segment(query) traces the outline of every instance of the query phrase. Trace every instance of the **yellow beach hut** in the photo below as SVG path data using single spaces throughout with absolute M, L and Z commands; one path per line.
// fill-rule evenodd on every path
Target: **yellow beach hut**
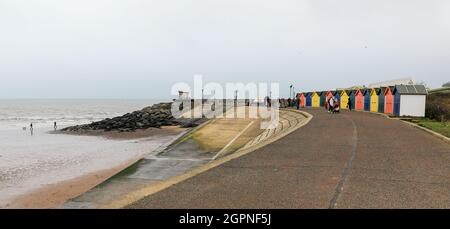
M 378 99 L 379 101 L 378 94 L 380 89 L 374 88 L 372 88 L 370 94 L 370 111 L 373 112 L 378 112 Z
M 349 96 L 346 90 L 342 90 L 340 93 L 340 105 L 341 109 L 347 109 L 348 102 L 349 98 Z
M 320 97 L 317 92 L 313 92 L 311 97 L 312 101 L 312 107 L 320 107 Z

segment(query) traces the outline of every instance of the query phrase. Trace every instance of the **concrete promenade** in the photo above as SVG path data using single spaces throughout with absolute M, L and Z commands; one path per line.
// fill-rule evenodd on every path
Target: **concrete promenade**
M 128 206 L 128 208 L 450 208 L 450 144 L 439 139 L 423 131 L 397 120 L 389 119 L 382 116 L 363 112 L 350 112 L 344 111 L 340 114 L 332 115 L 327 113 L 322 109 L 305 109 L 306 112 L 311 113 L 314 117 L 308 124 L 277 141 L 248 154 L 230 161 L 140 200 Z
M 204 125 L 194 129 L 190 132 L 178 137 L 176 141 L 171 141 L 169 145 L 163 145 L 159 149 L 149 153 L 142 159 L 85 193 L 64 203 L 60 208 L 121 208 L 150 194 L 166 188 L 205 171 L 224 162 L 259 148 L 299 128 L 310 120 L 304 114 L 291 110 L 281 110 L 277 128 L 265 131 L 260 129 L 260 119 L 240 118 L 236 119 L 230 118 L 225 119 L 221 118 L 212 120 Z M 240 107 L 237 111 L 245 114 L 247 107 Z

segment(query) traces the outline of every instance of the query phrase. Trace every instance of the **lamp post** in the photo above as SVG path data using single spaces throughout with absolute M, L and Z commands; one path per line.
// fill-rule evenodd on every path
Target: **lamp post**
M 202 119 L 203 117 L 203 110 L 204 106 L 203 102 L 204 98 L 204 89 L 202 88 L 201 103 L 201 109 Z
M 235 108 L 237 105 L 237 95 L 238 91 L 236 89 L 235 91 L 234 102 Z
M 291 83 L 290 88 L 289 98 L 291 98 L 292 94 L 292 90 L 293 86 Z
M 292 96 L 294 100 L 295 98 L 295 87 L 293 85 Z

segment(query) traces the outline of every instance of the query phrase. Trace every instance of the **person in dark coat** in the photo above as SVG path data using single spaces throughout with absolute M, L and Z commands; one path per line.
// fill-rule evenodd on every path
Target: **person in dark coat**
M 351 110 L 352 112 L 352 101 L 350 97 L 348 100 L 347 106 L 350 112 Z

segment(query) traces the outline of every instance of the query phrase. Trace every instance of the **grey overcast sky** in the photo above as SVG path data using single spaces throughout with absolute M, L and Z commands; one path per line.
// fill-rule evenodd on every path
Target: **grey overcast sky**
M 169 98 L 171 85 L 181 81 L 191 83 L 194 74 L 201 74 L 206 82 L 279 82 L 282 89 L 281 96 L 288 96 L 288 85 L 293 83 L 297 89 L 306 91 L 330 89 L 412 76 L 417 82 L 425 81 L 430 87 L 437 87 L 450 79 L 450 1 L 444 0 L 224 0 L 0 0 L 0 98 Z

